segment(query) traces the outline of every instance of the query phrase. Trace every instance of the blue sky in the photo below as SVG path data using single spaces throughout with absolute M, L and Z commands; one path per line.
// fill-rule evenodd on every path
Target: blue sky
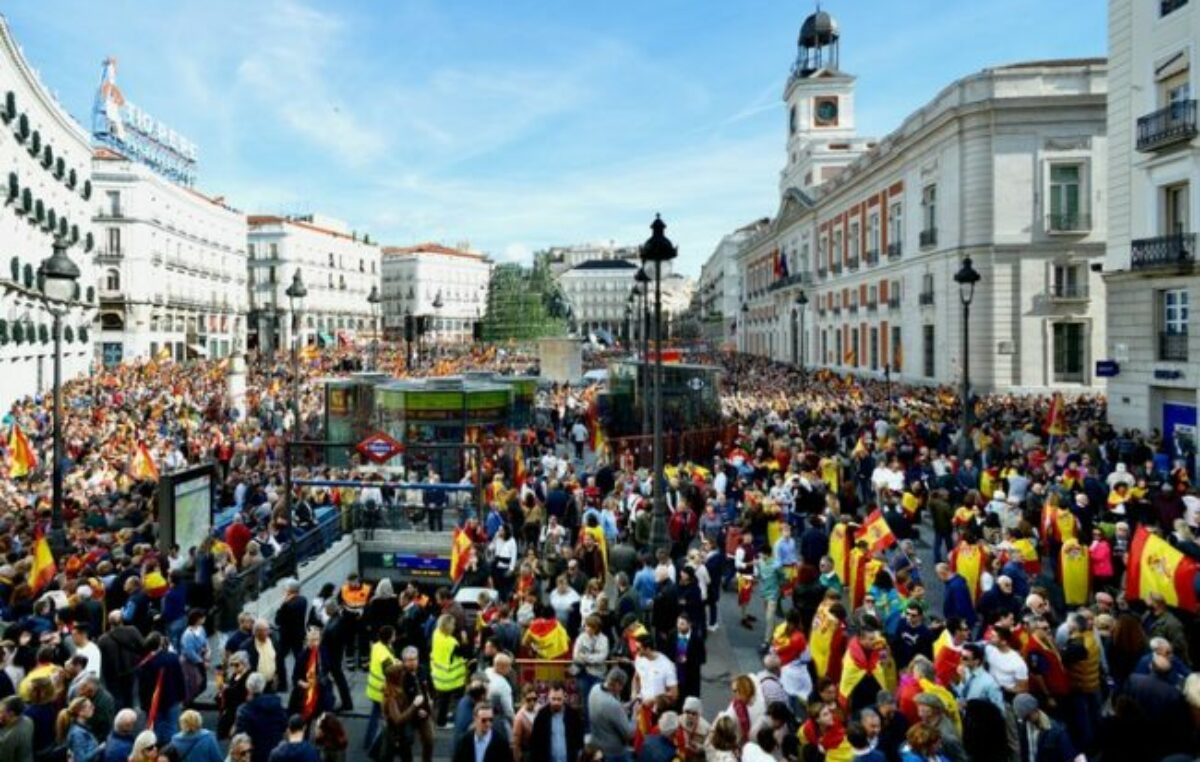
M 3 10 L 27 57 L 67 108 L 87 125 L 104 57 L 119 58 L 118 82 L 128 98 L 199 144 L 199 187 L 251 212 L 318 212 L 337 217 L 387 243 L 467 241 L 501 260 L 520 259 L 546 245 L 613 239 L 625 244 L 645 239 L 655 211 L 662 213 L 681 252 L 679 269 L 693 275 L 725 232 L 776 210 L 778 173 L 784 160 L 785 114 L 780 98 L 795 53 L 797 30 L 813 4 L 778 0 L 653 0 L 642 2 L 391 0 L 106 0 L 12 0 Z M 1105 0 L 826 0 L 842 31 L 841 68 L 858 76 L 857 113 L 860 134 L 883 135 L 952 80 L 988 66 L 1028 59 L 1105 54 Z

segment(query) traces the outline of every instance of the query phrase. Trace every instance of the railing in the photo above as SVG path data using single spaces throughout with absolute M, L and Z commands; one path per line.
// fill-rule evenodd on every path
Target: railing
M 1052 300 L 1085 300 L 1089 298 L 1088 284 L 1082 283 L 1074 284 L 1055 284 L 1051 286 L 1049 294 Z
M 1160 16 L 1165 16 L 1182 7 L 1188 4 L 1188 0 L 1161 0 L 1160 7 Z
M 1153 151 L 1183 141 L 1192 140 L 1197 134 L 1197 100 L 1175 101 L 1163 108 L 1139 118 L 1137 122 L 1137 151 Z
M 1135 270 L 1174 266 L 1192 263 L 1195 258 L 1195 233 L 1179 233 L 1171 235 L 1135 240 L 1131 242 L 1131 267 Z
M 663 432 L 663 449 L 665 462 L 678 462 L 681 453 L 695 462 L 701 462 L 710 457 L 715 446 L 719 443 L 726 445 L 732 444 L 737 435 L 737 426 L 726 426 L 719 428 L 709 428 L 681 432 Z M 627 449 L 633 456 L 638 467 L 653 465 L 653 435 L 634 435 L 622 437 L 612 437 L 606 441 L 613 454 L 618 456 Z
M 934 246 L 937 244 L 937 228 L 932 228 L 920 231 L 919 238 L 919 244 L 922 248 Z
M 833 315 L 838 316 L 841 314 L 841 307 L 837 306 L 834 306 L 831 311 Z
M 888 300 L 888 305 L 889 309 L 896 310 L 900 309 L 901 305 L 901 300 L 899 296 L 891 296 Z
M 879 251 L 876 249 L 871 249 L 866 252 L 865 257 L 866 266 L 876 266 L 879 262 Z
M 858 304 L 854 303 L 849 305 L 848 310 L 849 314 L 857 314 L 859 309 Z
M 240 611 L 245 603 L 258 597 L 264 589 L 268 589 L 287 577 L 295 576 L 300 565 L 331 547 L 343 533 L 340 512 L 335 510 L 329 512 L 312 528 L 302 533 L 278 552 L 254 567 L 242 570 L 236 576 L 237 583 L 231 592 L 239 596 L 242 603 L 235 608 Z
M 934 303 L 934 292 L 924 292 L 919 295 L 919 306 L 932 306 Z
M 817 268 L 818 277 L 823 278 L 827 277 L 828 273 L 828 269 L 823 266 Z
M 1158 357 L 1160 361 L 1184 362 L 1188 361 L 1188 333 L 1160 332 L 1159 336 Z
M 900 258 L 902 255 L 902 244 L 899 240 L 894 242 L 890 242 L 887 247 L 887 255 L 890 260 Z
M 843 271 L 843 266 L 840 260 L 832 263 L 830 269 L 833 274 L 839 274 Z
M 855 271 L 859 269 L 860 261 L 858 255 L 853 255 L 847 258 L 846 266 L 849 271 Z
M 868 301 L 866 304 L 866 310 L 869 312 L 875 312 L 878 306 L 877 301 Z
M 811 279 L 807 273 L 795 273 L 783 278 L 779 279 L 775 281 L 768 287 L 767 291 L 774 291 L 796 285 L 810 285 Z
M 1051 213 L 1047 215 L 1045 230 L 1050 233 L 1083 233 L 1091 230 L 1091 218 L 1089 213 Z

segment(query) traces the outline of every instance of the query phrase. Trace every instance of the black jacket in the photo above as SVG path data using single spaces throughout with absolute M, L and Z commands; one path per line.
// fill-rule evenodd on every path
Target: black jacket
M 141 634 L 136 628 L 130 625 L 121 625 L 112 629 L 100 637 L 97 642 L 101 655 L 102 680 L 105 685 L 115 686 L 132 678 L 135 670 L 145 655 L 146 647 Z
M 274 748 L 283 740 L 287 726 L 288 718 L 279 697 L 273 694 L 263 694 L 255 697 L 241 706 L 236 712 L 235 732 L 249 734 L 253 744 L 251 762 L 266 762 Z
M 279 642 L 282 647 L 289 650 L 304 647 L 306 636 L 306 627 L 309 605 L 307 599 L 301 595 L 297 595 L 281 603 L 275 615 L 275 624 L 278 631 Z
M 483 762 L 513 762 L 512 749 L 506 737 L 501 733 L 494 731 L 485 753 Z M 455 749 L 452 762 L 476 762 L 474 747 L 474 732 L 473 730 L 459 740 Z
M 680 698 L 691 696 L 700 696 L 701 684 L 701 669 L 706 660 L 706 651 L 705 640 L 693 629 L 684 655 L 685 661 L 681 664 L 677 646 L 672 648 L 668 655 L 676 665 Z
M 545 705 L 535 717 L 530 738 L 530 758 L 539 762 L 552 762 L 551 757 L 552 732 L 551 725 L 553 712 Z M 565 704 L 563 710 L 564 727 L 567 747 L 567 762 L 573 762 L 578 759 L 582 746 L 584 733 L 581 717 L 577 709 Z

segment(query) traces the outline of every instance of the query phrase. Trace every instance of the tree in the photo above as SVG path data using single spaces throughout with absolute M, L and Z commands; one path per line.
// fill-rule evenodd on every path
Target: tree
M 487 311 L 482 321 L 482 337 L 484 341 L 501 342 L 510 340 L 523 341 L 556 336 L 567 336 L 569 315 L 565 298 L 544 263 L 536 263 L 529 269 L 515 263 L 505 263 L 493 268 L 488 290 Z

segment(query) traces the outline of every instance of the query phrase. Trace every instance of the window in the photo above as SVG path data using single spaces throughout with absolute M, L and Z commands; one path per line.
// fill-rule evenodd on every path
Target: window
M 850 345 L 847 349 L 847 355 L 845 363 L 856 367 L 860 365 L 860 358 L 858 357 L 860 344 L 859 329 L 853 327 L 850 332 Z
M 1054 382 L 1059 383 L 1082 383 L 1084 379 L 1084 363 L 1086 350 L 1085 341 L 1085 323 L 1055 323 L 1053 327 L 1054 357 Z
M 1053 266 L 1053 274 L 1052 293 L 1055 298 L 1081 298 L 1086 296 L 1086 282 L 1082 265 L 1076 264 L 1062 264 Z
M 328 266 L 332 268 L 335 264 L 335 258 L 332 252 L 328 254 Z
M 935 325 L 923 325 L 923 366 L 924 376 L 928 378 L 934 377 L 935 373 Z
M 831 253 L 831 263 L 840 268 L 844 255 L 842 231 L 839 229 L 833 233 L 833 249 Z
M 107 228 L 108 255 L 121 255 L 121 232 L 119 228 Z
M 111 217 L 121 217 L 120 191 L 106 191 L 108 212 Z
M 274 265 L 269 268 L 269 275 L 268 282 L 272 285 L 276 284 L 277 280 L 277 269 Z
M 866 244 L 868 252 L 878 252 L 880 244 L 880 234 L 879 217 L 878 212 L 870 215 L 868 219 L 867 236 L 867 242 Z
M 936 185 L 927 185 L 922 192 L 922 213 L 923 231 L 930 231 L 936 230 L 937 226 L 937 221 L 936 208 L 937 198 Z
M 894 325 L 891 329 L 891 339 L 889 345 L 892 354 L 891 363 L 891 367 L 892 371 L 897 373 L 902 370 L 902 359 L 903 355 L 901 345 L 901 327 Z
M 1186 52 L 1179 52 L 1156 67 L 1155 75 L 1158 100 L 1162 107 L 1168 107 L 1183 103 L 1191 99 L 1189 58 Z
M 843 350 L 843 332 L 839 330 L 835 330 L 835 359 L 836 364 L 844 364 L 845 362 Z
M 1162 291 L 1163 317 L 1163 329 L 1166 333 L 1175 335 L 1187 333 L 1189 305 L 1189 293 L 1187 289 L 1170 289 Z
M 871 370 L 879 370 L 879 330 L 875 327 L 871 327 L 869 334 L 869 350 L 870 366 Z
M 109 268 L 105 274 L 105 289 L 111 292 L 120 291 L 120 274 L 118 269 L 114 268 Z
M 896 202 L 891 205 L 888 218 L 888 230 L 889 252 L 893 246 L 898 251 L 902 243 L 903 237 L 903 208 L 901 202 Z
M 253 260 L 255 257 L 255 244 L 252 243 L 247 245 L 247 255 L 248 259 Z
M 861 250 L 860 239 L 860 226 L 858 222 L 850 224 L 849 231 L 849 258 L 853 261 L 857 261 Z
M 1187 182 L 1163 187 L 1162 193 L 1163 213 L 1162 217 L 1164 235 L 1180 235 L 1189 232 L 1189 187 Z
M 1053 164 L 1050 168 L 1050 214 L 1049 229 L 1063 231 L 1079 230 L 1084 227 L 1081 215 L 1081 186 L 1082 166 L 1078 164 Z

